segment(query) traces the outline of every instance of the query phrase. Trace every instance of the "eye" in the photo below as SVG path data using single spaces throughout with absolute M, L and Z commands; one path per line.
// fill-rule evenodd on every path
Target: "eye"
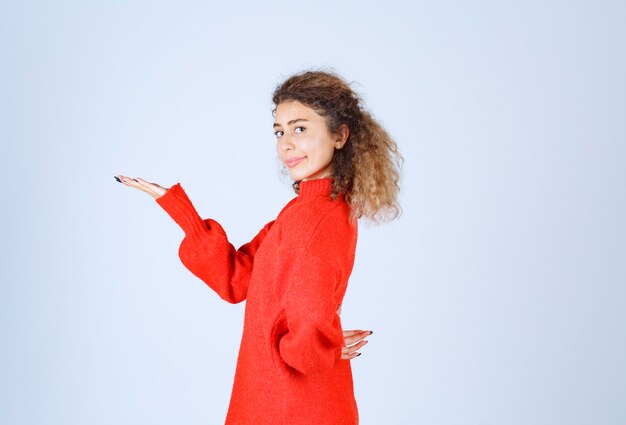
M 296 127 L 296 130 L 299 128 L 303 130 L 304 132 L 305 128 L 306 127 L 299 126 L 301 127 Z
M 274 131 L 274 135 L 277 137 L 278 137 L 278 133 L 282 132 L 280 130 L 275 132 Z

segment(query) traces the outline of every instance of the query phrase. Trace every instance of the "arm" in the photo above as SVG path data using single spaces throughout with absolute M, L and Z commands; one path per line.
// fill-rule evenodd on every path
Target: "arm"
M 355 233 L 347 226 L 338 224 L 330 214 L 319 223 L 307 245 L 286 250 L 284 254 L 287 259 L 285 277 L 288 281 L 282 302 L 287 324 L 287 331 L 279 341 L 279 353 L 285 363 L 303 374 L 312 374 L 321 373 L 332 368 L 342 355 L 342 349 L 345 345 L 341 323 L 337 310 L 343 300 L 355 245 Z
M 177 183 L 170 188 L 165 194 L 155 199 L 158 203 L 186 233 L 179 248 L 179 256 L 185 267 L 209 286 L 224 300 L 231 303 L 237 303 L 246 299 L 249 280 L 252 270 L 255 254 L 273 224 L 274 220 L 266 224 L 252 240 L 237 249 L 230 243 L 224 230 L 217 221 L 210 219 L 203 220 L 198 214 L 181 185 Z
M 286 317 L 288 330 L 279 341 L 279 352 L 285 363 L 303 374 L 311 374 L 320 373 L 333 367 L 336 361 L 340 359 L 344 344 L 343 333 L 337 309 L 341 301 L 335 299 L 335 289 L 338 278 L 337 270 L 321 258 L 304 248 L 297 248 L 288 253 L 290 260 L 289 282 L 283 301 L 283 307 Z

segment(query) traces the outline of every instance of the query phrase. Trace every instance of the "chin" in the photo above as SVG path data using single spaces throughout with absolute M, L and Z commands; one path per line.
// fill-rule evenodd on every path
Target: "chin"
M 293 181 L 299 181 L 305 179 L 317 179 L 322 178 L 322 175 L 325 174 L 321 169 L 317 170 L 290 170 L 290 175 Z
M 295 173 L 290 173 L 291 178 L 293 181 L 297 181 L 302 180 L 309 177 L 309 175 L 301 172 L 297 172 Z
M 308 177 L 306 176 L 302 176 L 296 175 L 298 176 L 292 176 L 292 180 L 295 181 L 301 181 L 306 178 Z

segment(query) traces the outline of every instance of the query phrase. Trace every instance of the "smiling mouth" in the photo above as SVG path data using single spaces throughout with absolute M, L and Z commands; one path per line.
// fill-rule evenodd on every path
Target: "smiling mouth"
M 301 157 L 303 158 L 297 158 L 289 159 L 285 161 L 286 165 L 291 168 L 297 165 L 305 159 L 305 157 Z

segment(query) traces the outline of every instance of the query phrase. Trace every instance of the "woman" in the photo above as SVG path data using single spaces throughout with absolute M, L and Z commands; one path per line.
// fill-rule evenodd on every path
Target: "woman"
M 273 96 L 277 155 L 288 168 L 296 196 L 285 205 L 275 219 L 265 225 L 251 241 L 236 249 L 228 240 L 225 231 L 216 220 L 200 218 L 179 182 L 168 189 L 144 180 L 115 176 L 120 182 L 150 194 L 185 232 L 178 255 L 188 269 L 231 304 L 246 300 L 244 326 L 226 424 L 252 424 L 319 425 L 358 424 L 358 411 L 354 395 L 350 361 L 358 355 L 371 331 L 342 331 L 340 319 L 341 305 L 353 267 L 359 218 L 367 218 L 375 222 L 400 216 L 401 211 L 397 202 L 400 156 L 395 143 L 383 128 L 360 105 L 360 99 L 339 76 L 329 72 L 309 71 L 291 77 L 276 87 Z

